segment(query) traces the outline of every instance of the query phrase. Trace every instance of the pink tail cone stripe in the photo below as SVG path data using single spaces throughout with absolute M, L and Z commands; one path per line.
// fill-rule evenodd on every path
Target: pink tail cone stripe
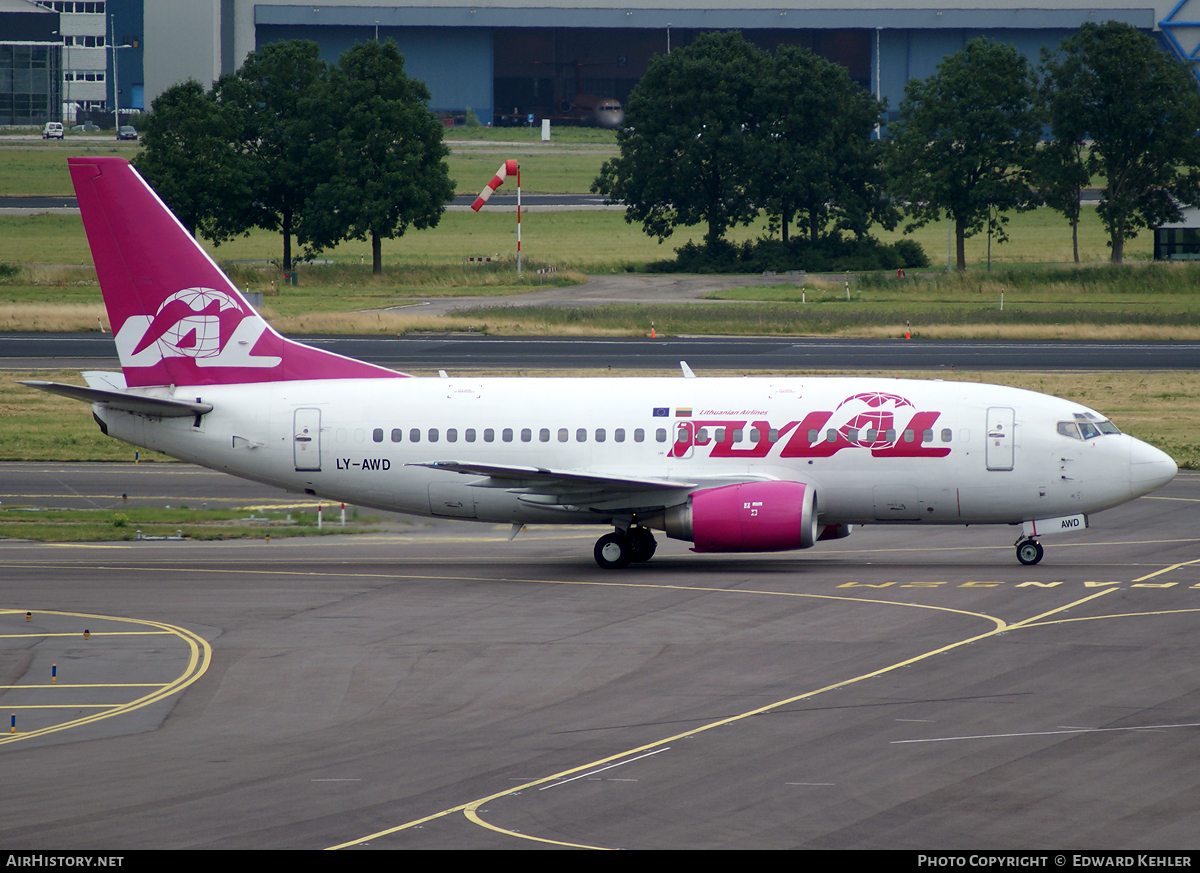
M 508 176 L 516 173 L 518 162 L 514 159 L 510 159 L 503 164 L 481 192 L 472 205 L 474 211 L 478 212 L 489 199 L 494 191 L 501 186 Z
M 129 163 L 117 157 L 82 157 L 67 159 L 127 385 L 134 387 L 169 385 L 183 386 L 315 379 L 400 378 L 403 374 L 300 344 L 280 336 L 259 315 Z

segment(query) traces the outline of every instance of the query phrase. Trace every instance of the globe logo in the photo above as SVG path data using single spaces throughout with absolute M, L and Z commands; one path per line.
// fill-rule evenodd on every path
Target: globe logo
M 135 355 L 155 342 L 160 342 L 169 352 L 194 358 L 211 358 L 219 356 L 241 320 L 247 316 L 237 301 L 228 294 L 211 288 L 193 287 L 176 292 L 165 299 L 135 350 Z
M 887 431 L 895 429 L 894 411 L 902 407 L 912 407 L 912 402 L 898 395 L 880 392 L 866 392 L 851 396 L 838 405 L 839 412 L 845 407 L 850 417 L 838 430 L 842 438 L 854 445 L 871 449 L 881 449 L 893 447 L 895 439 L 887 439 Z

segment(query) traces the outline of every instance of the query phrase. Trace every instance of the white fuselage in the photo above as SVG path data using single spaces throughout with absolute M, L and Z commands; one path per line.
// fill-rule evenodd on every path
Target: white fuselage
M 1160 486 L 1176 472 L 1168 456 L 1127 435 L 1112 432 L 1089 439 L 1063 435 L 1056 426 L 1092 412 L 1077 403 L 1018 389 L 973 383 L 862 378 L 454 378 L 297 381 L 176 388 L 170 396 L 212 404 L 214 410 L 196 419 L 147 417 L 95 406 L 114 437 L 214 469 L 321 498 L 420 515 L 441 515 L 509 523 L 610 523 L 604 501 L 560 503 L 474 475 L 413 465 L 440 462 L 490 463 L 622 477 L 686 482 L 702 488 L 762 479 L 802 482 L 817 490 L 821 524 L 949 524 L 1012 523 L 1105 510 Z M 625 505 L 663 505 L 661 490 Z M 687 500 L 684 490 L 670 493 L 667 504 Z

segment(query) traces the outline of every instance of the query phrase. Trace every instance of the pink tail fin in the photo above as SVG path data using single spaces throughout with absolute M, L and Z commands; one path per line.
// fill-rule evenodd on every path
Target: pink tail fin
M 394 378 L 403 374 L 296 343 L 277 334 L 260 316 L 127 161 L 113 157 L 83 157 L 67 159 L 125 377 L 128 386 L 221 384 L 315 379 Z

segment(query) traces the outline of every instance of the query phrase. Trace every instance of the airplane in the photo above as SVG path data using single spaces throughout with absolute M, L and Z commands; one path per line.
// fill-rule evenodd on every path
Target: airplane
M 180 459 L 320 499 L 418 515 L 511 524 L 513 537 L 527 524 L 587 523 L 611 529 L 593 547 L 598 566 L 611 570 L 651 560 L 657 545 L 653 530 L 692 543 L 695 553 L 755 553 L 803 549 L 851 534 L 855 525 L 1020 525 L 1015 556 L 1024 565 L 1043 558 L 1042 536 L 1085 529 L 1090 515 L 1147 494 L 1171 481 L 1178 469 L 1169 455 L 1120 431 L 1101 414 L 1074 401 L 1005 386 L 874 377 L 697 377 L 683 361 L 681 378 L 419 378 L 300 344 L 273 331 L 130 165 L 117 157 L 76 157 L 69 166 L 121 363 L 121 372 L 85 372 L 86 387 L 28 380 L 27 385 L 90 403 L 95 421 L 106 435 Z

